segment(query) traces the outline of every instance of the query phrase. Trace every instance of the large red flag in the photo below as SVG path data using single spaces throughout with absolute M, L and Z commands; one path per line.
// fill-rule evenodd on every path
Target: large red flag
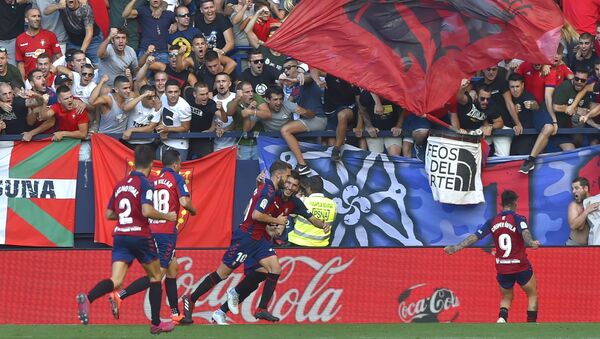
M 236 149 L 232 147 L 209 155 L 200 159 L 182 163 L 180 174 L 185 178 L 191 195 L 192 203 L 198 212 L 197 216 L 191 216 L 182 209 L 178 219 L 178 247 L 226 247 L 229 243 L 232 227 L 236 156 Z M 95 197 L 95 242 L 112 245 L 112 233 L 116 222 L 105 219 L 104 215 L 113 189 L 117 182 L 125 176 L 133 167 L 133 151 L 111 137 L 95 133 L 92 137 L 92 160 L 94 177 Z M 158 174 L 162 166 L 159 161 L 155 161 L 153 167 L 150 178 Z
M 266 45 L 271 48 L 387 98 L 416 113 L 429 113 L 443 106 L 459 87 L 461 78 L 469 77 L 476 71 L 490 66 L 505 58 L 521 58 L 532 62 L 547 63 L 550 56 L 555 54 L 564 17 L 553 0 L 343 0 L 337 1 L 303 0 L 298 4 L 289 17 Z

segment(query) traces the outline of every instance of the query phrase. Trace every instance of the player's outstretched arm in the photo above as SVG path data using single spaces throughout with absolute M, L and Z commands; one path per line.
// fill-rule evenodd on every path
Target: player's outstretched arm
M 532 236 L 530 231 L 526 229 L 522 231 L 522 234 L 525 244 L 533 249 L 537 249 L 540 246 L 540 242 L 537 240 L 533 240 Z
M 162 213 L 156 210 L 152 205 L 146 203 L 142 205 L 142 212 L 143 216 L 149 218 L 157 220 L 159 220 L 176 221 L 177 217 L 177 213 L 175 212 Z
M 468 237 L 458 244 L 454 245 L 446 246 L 443 250 L 450 255 L 451 255 L 462 249 L 471 245 L 478 241 L 480 239 L 474 234 L 472 234 L 468 236 Z

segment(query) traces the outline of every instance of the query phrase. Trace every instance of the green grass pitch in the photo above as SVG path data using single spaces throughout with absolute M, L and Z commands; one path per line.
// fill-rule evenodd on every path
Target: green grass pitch
M 510 324 L 445 324 L 429 323 L 427 324 L 308 324 L 286 325 L 281 324 L 216 326 L 217 325 L 195 325 L 184 327 L 177 327 L 174 332 L 161 334 L 160 338 L 169 339 L 190 338 L 217 339 L 240 338 L 324 338 L 341 338 L 345 339 L 356 338 L 366 339 L 377 338 L 499 338 L 600 338 L 600 323 L 549 323 L 527 324 L 520 323 Z M 152 337 L 149 332 L 149 325 L 43 325 L 0 325 L 0 339 L 25 338 L 75 338 L 88 339 L 99 338 L 122 339 Z

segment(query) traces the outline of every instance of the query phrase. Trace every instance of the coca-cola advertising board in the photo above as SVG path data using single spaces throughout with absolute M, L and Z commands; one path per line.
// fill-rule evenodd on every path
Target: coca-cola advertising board
M 450 257 L 440 248 L 411 248 L 393 249 L 362 248 L 356 249 L 277 249 L 283 270 L 269 309 L 285 323 L 383 323 L 440 322 L 493 322 L 497 319 L 500 296 L 497 284 L 493 256 L 484 249 L 468 248 Z M 110 250 L 16 250 L 0 251 L 0 305 L 0 324 L 69 324 L 78 322 L 75 295 L 79 292 L 88 292 L 98 281 L 110 277 Z M 600 267 L 600 248 L 543 248 L 528 251 L 538 283 L 540 322 L 600 322 L 600 309 L 597 293 L 600 276 L 594 268 Z M 224 250 L 178 250 L 179 263 L 178 294 L 191 293 L 204 277 L 218 266 Z M 90 324 L 148 324 L 150 313 L 147 292 L 142 292 L 123 301 L 120 320 L 113 319 L 106 296 L 95 301 L 91 307 Z M 240 269 L 197 301 L 194 313 L 195 324 L 208 323 L 212 312 L 226 301 L 226 291 L 243 279 L 243 273 Z M 241 305 L 239 315 L 229 315 L 232 323 L 258 323 L 252 315 L 260 298 L 262 286 Z M 510 312 L 510 322 L 526 321 L 526 296 L 516 287 L 514 302 Z M 124 283 L 128 284 L 143 274 L 141 266 L 134 262 Z M 163 291 L 162 317 L 170 318 L 166 297 Z

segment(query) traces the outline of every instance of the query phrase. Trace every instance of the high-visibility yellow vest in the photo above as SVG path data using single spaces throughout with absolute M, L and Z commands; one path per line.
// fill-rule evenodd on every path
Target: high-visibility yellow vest
M 308 247 L 326 247 L 329 243 L 331 232 L 326 233 L 321 229 L 315 226 L 303 217 L 298 215 L 295 220 L 294 229 L 288 233 L 288 242 L 301 246 Z M 319 193 L 314 193 L 309 196 L 304 198 L 303 201 L 307 208 L 315 217 L 331 224 L 334 220 L 336 215 L 336 203 L 332 200 Z

